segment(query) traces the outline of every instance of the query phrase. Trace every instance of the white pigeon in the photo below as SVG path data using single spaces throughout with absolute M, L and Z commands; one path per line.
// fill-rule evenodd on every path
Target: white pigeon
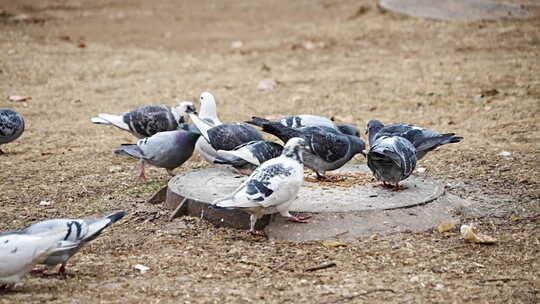
M 266 214 L 270 214 L 278 212 L 283 216 L 294 222 L 306 223 L 309 217 L 298 216 L 294 216 L 289 213 L 289 208 L 293 201 L 297 196 L 299 190 L 304 180 L 304 169 L 302 157 L 302 150 L 305 146 L 305 141 L 300 138 L 291 138 L 287 143 L 284 148 L 281 156 L 269 160 L 265 162 L 252 173 L 245 182 L 240 185 L 230 196 L 217 200 L 212 203 L 216 208 L 235 209 L 240 209 L 251 214 L 250 221 L 250 228 L 249 232 L 252 234 L 264 234 L 255 230 L 255 225 L 258 218 Z
M 198 117 L 207 122 L 211 126 L 217 126 L 222 124 L 221 120 L 217 116 L 216 102 L 214 97 L 211 93 L 207 92 L 203 92 L 200 96 L 200 111 Z M 197 141 L 195 147 L 195 151 L 204 159 L 209 163 L 213 163 L 214 159 L 216 158 L 217 154 L 216 150 L 212 147 L 208 141 L 201 137 Z
M 33 235 L 27 234 L 17 231 L 5 233 L 0 236 L 0 288 L 4 288 L 11 284 L 16 283 L 32 270 L 35 265 L 44 261 L 49 255 L 68 250 L 78 247 L 78 242 L 69 240 L 63 240 L 65 232 L 58 230 L 54 230 L 43 233 Z
M 118 115 L 101 113 L 91 119 L 92 124 L 100 124 L 111 125 L 131 133 L 138 138 L 142 138 L 149 137 L 159 132 L 170 131 L 177 130 L 180 126 L 188 121 L 188 113 L 195 112 L 195 107 L 193 103 L 188 101 L 178 103 L 175 107 L 170 107 L 166 105 L 143 105 L 131 111 Z

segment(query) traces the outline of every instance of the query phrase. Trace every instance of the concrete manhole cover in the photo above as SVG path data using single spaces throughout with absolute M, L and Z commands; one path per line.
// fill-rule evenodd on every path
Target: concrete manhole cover
M 421 17 L 442 20 L 473 21 L 509 18 L 527 18 L 532 17 L 534 13 L 521 5 L 501 3 L 490 0 L 380 0 L 380 7 L 392 11 L 415 17 Z
M 293 212 L 311 213 L 312 217 L 311 222 L 307 224 L 290 223 L 282 219 L 280 215 L 266 216 L 258 221 L 258 229 L 265 229 L 269 238 L 293 241 L 331 239 L 353 239 L 377 233 L 384 233 L 408 230 L 415 231 L 432 228 L 442 221 L 452 219 L 451 213 L 454 208 L 468 205 L 467 201 L 445 194 L 443 184 L 429 178 L 412 176 L 402 183 L 409 188 L 407 190 L 396 192 L 374 186 L 378 183 L 362 183 L 345 186 L 337 186 L 325 183 L 305 182 L 291 208 Z M 233 192 L 247 177 L 234 174 L 228 167 L 212 167 L 181 173 L 169 181 L 165 206 L 179 214 L 202 217 L 217 226 L 241 229 L 249 229 L 249 215 L 239 210 L 230 211 L 209 209 L 208 204 Z M 369 171 L 365 165 L 348 165 L 334 172 L 348 177 L 363 176 L 365 181 L 369 179 Z

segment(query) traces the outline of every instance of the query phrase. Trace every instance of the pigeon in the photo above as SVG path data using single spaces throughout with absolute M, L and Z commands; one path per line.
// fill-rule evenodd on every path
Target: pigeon
M 19 231 L 26 235 L 39 235 L 45 233 L 49 233 L 53 231 L 63 231 L 60 240 L 70 241 L 79 244 L 69 249 L 56 251 L 48 255 L 46 259 L 38 264 L 45 264 L 48 268 L 52 268 L 61 263 L 58 273 L 64 274 L 67 261 L 87 243 L 98 237 L 104 229 L 121 219 L 125 216 L 126 211 L 119 211 L 102 218 L 88 219 L 54 219 L 42 221 L 32 225 Z
M 217 164 L 226 164 L 231 165 L 242 174 L 246 172 L 250 173 L 257 167 L 266 161 L 273 158 L 280 156 L 283 150 L 283 146 L 277 143 L 266 141 L 252 141 L 235 148 L 236 149 L 230 151 L 222 150 L 217 150 L 217 157 L 213 162 Z
M 303 182 L 303 167 L 302 152 L 305 142 L 302 138 L 295 137 L 288 140 L 282 152 L 281 156 L 266 161 L 251 174 L 246 181 L 241 184 L 232 194 L 224 198 L 215 200 L 212 204 L 214 208 L 237 209 L 243 210 L 250 214 L 250 228 L 249 233 L 262 236 L 263 232 L 255 231 L 255 226 L 257 219 L 265 214 L 270 214 L 278 212 L 289 220 L 295 222 L 306 223 L 309 217 L 298 216 L 294 216 L 289 213 L 289 208 L 293 201 L 297 196 L 299 190 Z
M 415 168 L 417 159 L 415 148 L 409 140 L 399 136 L 383 136 L 378 138 L 371 147 L 367 155 L 367 165 L 377 179 L 383 182 L 382 187 L 393 188 L 397 191 L 407 189 L 403 186 L 399 186 L 399 182 L 409 177 Z
M 138 140 L 136 144 L 124 144 L 118 149 L 114 151 L 115 154 L 122 155 L 126 155 L 140 160 L 139 173 L 140 180 L 146 180 L 144 168 L 144 163 L 146 162 L 154 166 L 166 169 L 170 176 L 174 176 L 172 170 L 178 167 L 188 160 L 193 153 L 195 144 L 201 133 L 196 133 L 184 130 L 158 132 L 153 136 Z
M 17 231 L 8 232 L 0 235 L 0 289 L 5 288 L 12 284 L 16 283 L 32 270 L 36 264 L 43 262 L 48 256 L 75 249 L 79 245 L 79 241 L 68 240 L 64 240 L 65 232 L 60 230 L 52 230 L 44 233 L 34 234 L 28 234 Z
M 185 101 L 180 103 L 175 107 L 170 107 L 166 105 L 145 105 L 120 115 L 106 114 L 98 114 L 98 117 L 92 117 L 91 122 L 95 124 L 101 124 L 112 125 L 121 129 L 129 132 L 138 138 L 144 138 L 152 136 L 159 132 L 177 130 L 179 125 L 183 123 L 187 123 L 188 117 L 188 113 L 196 111 L 193 102 Z
M 302 137 L 306 142 L 308 149 L 304 154 L 304 161 L 306 166 L 316 172 L 318 180 L 329 181 L 337 181 L 325 175 L 325 172 L 337 169 L 341 167 L 359 153 L 365 156 L 364 152 L 365 144 L 361 138 L 351 135 L 344 134 L 331 128 L 321 126 L 315 127 L 304 127 L 296 129 L 284 126 L 280 123 L 267 120 L 262 118 L 254 117 L 248 123 L 262 127 L 263 131 L 267 132 L 276 136 L 285 142 L 293 137 Z
M 8 143 L 13 141 L 20 137 L 24 130 L 25 124 L 22 116 L 14 111 L 9 109 L 0 109 L 0 145 Z M 0 148 L 0 154 L 4 154 L 4 153 Z
M 400 136 L 405 138 L 411 142 L 416 149 L 416 154 L 417 160 L 422 159 L 428 152 L 433 150 L 442 145 L 453 143 L 459 143 L 464 137 L 455 136 L 455 133 L 440 134 L 440 133 L 427 129 L 411 125 L 403 124 L 395 124 L 384 126 L 379 120 L 372 120 L 368 122 L 366 133 L 369 135 L 369 141 L 370 147 L 379 137 L 386 136 Z
M 298 115 L 293 115 L 270 121 L 278 122 L 287 127 L 296 129 L 304 127 L 319 127 L 319 126 L 331 128 L 339 131 L 344 134 L 360 137 L 360 133 L 359 129 L 355 126 L 351 125 L 337 125 L 331 120 L 325 117 L 315 115 L 305 114 Z
M 215 151 L 215 155 L 217 155 L 217 150 L 233 150 L 239 146 L 252 141 L 262 141 L 263 137 L 256 129 L 249 125 L 244 123 L 227 123 L 213 126 L 195 114 L 189 114 L 194 125 L 199 129 L 202 136 L 210 145 Z
M 201 104 L 200 109 L 199 118 L 205 121 L 211 126 L 217 126 L 222 124 L 221 120 L 217 117 L 216 102 L 214 97 L 211 93 L 207 92 L 203 92 L 200 96 L 200 100 Z M 216 150 L 211 146 L 209 142 L 202 137 L 200 137 L 196 143 L 195 147 L 195 151 L 204 159 L 209 163 L 213 163 L 214 159 L 216 158 L 217 154 Z

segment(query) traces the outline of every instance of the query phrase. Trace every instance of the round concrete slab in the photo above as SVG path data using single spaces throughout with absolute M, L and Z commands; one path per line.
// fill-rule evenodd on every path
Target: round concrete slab
M 293 241 L 339 238 L 344 239 L 351 239 L 369 235 L 375 232 L 382 233 L 407 230 L 425 230 L 435 226 L 442 221 L 451 219 L 450 210 L 459 204 L 464 205 L 463 201 L 456 198 L 449 200 L 444 191 L 444 185 L 429 178 L 412 176 L 402 183 L 409 188 L 398 192 L 378 187 L 375 182 L 354 184 L 336 184 L 305 182 L 292 206 L 291 211 L 309 213 L 313 216 L 311 222 L 307 224 L 288 223 L 278 215 L 266 216 L 258 221 L 257 229 L 264 229 L 270 238 Z M 248 229 L 249 225 L 249 215 L 239 210 L 218 210 L 209 208 L 210 203 L 233 192 L 247 177 L 234 174 L 228 167 L 212 167 L 181 173 L 169 181 L 165 206 L 174 211 L 172 217 L 181 214 L 202 217 L 217 226 Z M 370 180 L 370 170 L 364 165 L 348 165 L 331 173 L 349 177 L 365 176 L 364 180 Z
M 501 3 L 490 0 L 391 0 L 380 0 L 380 7 L 395 12 L 401 13 L 415 17 L 421 17 L 442 20 L 473 21 L 509 18 L 528 18 L 534 16 L 533 12 L 519 5 Z

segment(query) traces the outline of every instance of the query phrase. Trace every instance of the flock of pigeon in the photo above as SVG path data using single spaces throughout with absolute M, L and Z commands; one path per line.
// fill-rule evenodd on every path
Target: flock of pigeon
M 131 133 L 139 139 L 135 144 L 123 144 L 114 152 L 119 155 L 126 155 L 140 160 L 139 178 L 145 180 L 144 163 L 166 169 L 169 174 L 188 160 L 196 150 L 207 162 L 232 166 L 235 171 L 249 176 L 233 193 L 212 203 L 211 208 L 240 209 L 250 214 L 250 234 L 263 234 L 254 228 L 258 218 L 265 214 L 278 213 L 294 222 L 306 223 L 308 217 L 289 214 L 289 208 L 304 181 L 304 166 L 314 171 L 319 180 L 330 182 L 337 181 L 325 173 L 343 166 L 357 154 L 361 154 L 367 158 L 367 164 L 376 178 L 382 182 L 381 186 L 398 191 L 405 189 L 398 183 L 411 175 L 418 161 L 430 151 L 442 145 L 462 141 L 455 133 L 442 134 L 423 128 L 405 124 L 383 125 L 380 121 L 370 120 L 367 126 L 369 149 L 366 154 L 366 146 L 357 127 L 350 125 L 337 125 L 331 120 L 317 115 L 295 115 L 273 120 L 255 117 L 244 123 L 224 123 L 217 117 L 216 102 L 213 94 L 205 92 L 200 95 L 200 111 L 189 101 L 179 103 L 174 107 L 163 105 L 145 105 L 120 115 L 101 114 L 91 119 L 91 123 L 111 125 Z M 124 216 L 125 212 L 121 211 L 99 219 L 56 219 L 39 222 L 29 227 L 0 234 L 0 288 L 16 282 L 31 271 L 38 272 L 43 271 L 33 268 L 38 264 L 44 264 L 48 269 L 60 264 L 59 273 L 64 273 L 67 261 L 85 244 L 94 239 L 107 227 Z M 0 144 L 8 143 L 18 138 L 24 132 L 24 121 L 21 115 L 9 109 L 0 109 Z M 253 125 L 279 138 L 285 145 L 265 140 Z

